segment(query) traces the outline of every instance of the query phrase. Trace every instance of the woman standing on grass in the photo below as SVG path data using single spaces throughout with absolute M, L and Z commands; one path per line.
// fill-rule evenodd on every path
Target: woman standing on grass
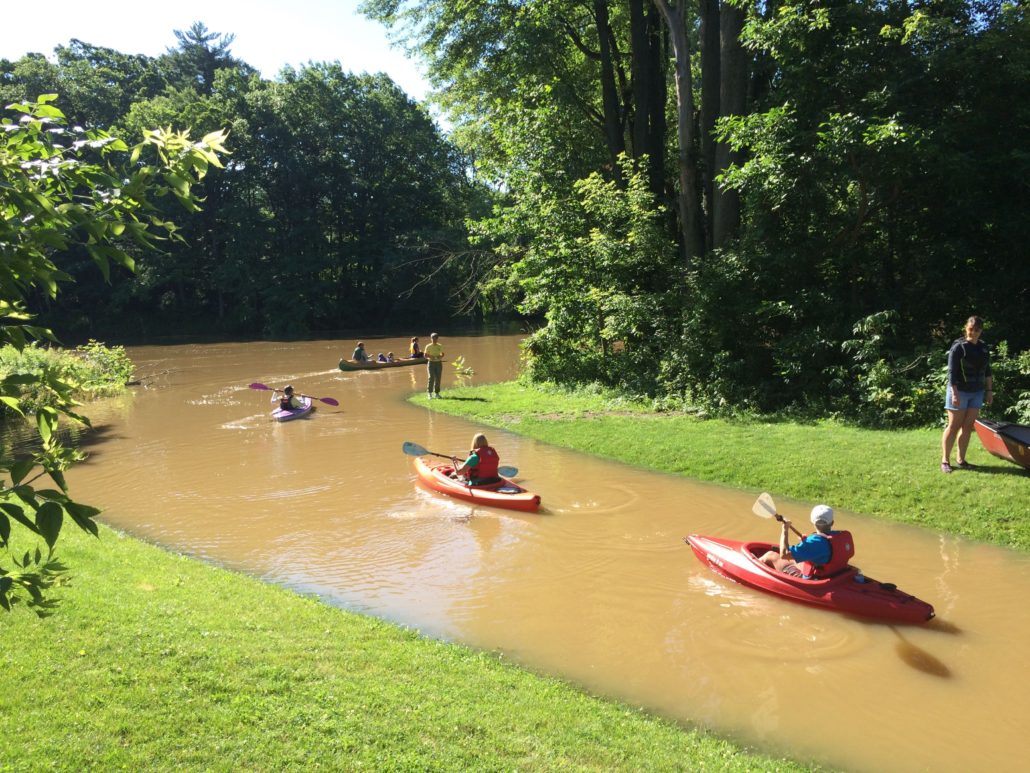
M 980 340 L 983 329 L 983 319 L 972 315 L 966 322 L 964 336 L 953 342 L 948 355 L 948 383 L 945 406 L 947 414 L 947 424 L 942 437 L 942 472 L 950 473 L 953 469 L 950 463 L 951 450 L 958 439 L 957 467 L 968 470 L 974 466 L 966 461 L 966 454 L 975 422 L 982 406 L 993 402 L 993 381 L 988 347 Z

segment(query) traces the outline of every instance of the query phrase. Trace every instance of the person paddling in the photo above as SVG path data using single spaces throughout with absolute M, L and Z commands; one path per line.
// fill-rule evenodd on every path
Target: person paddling
M 364 347 L 364 342 L 358 341 L 356 347 L 352 355 L 351 359 L 356 362 L 367 362 L 369 359 L 368 355 Z
M 408 359 L 421 359 L 423 356 L 420 346 L 418 337 L 412 337 L 410 342 Z
M 793 546 L 789 546 L 789 532 L 792 527 L 790 520 L 781 517 L 781 533 L 778 551 L 768 551 L 758 559 L 775 570 L 807 579 L 816 579 L 829 576 L 846 567 L 854 552 L 853 540 L 849 531 L 833 531 L 834 511 L 829 506 L 822 504 L 812 508 L 810 519 L 817 531 L 803 537 L 801 542 Z
M 473 438 L 471 451 L 465 461 L 459 465 L 456 458 L 454 461 L 454 473 L 456 477 L 466 477 L 470 485 L 487 485 L 500 482 L 502 478 L 498 476 L 499 457 L 495 449 L 490 446 L 485 435 L 478 432 Z
M 282 391 L 282 396 L 278 397 L 274 392 L 270 401 L 274 403 L 278 400 L 280 409 L 285 411 L 296 410 L 303 407 L 301 402 L 298 398 L 294 396 L 294 386 L 288 385 Z

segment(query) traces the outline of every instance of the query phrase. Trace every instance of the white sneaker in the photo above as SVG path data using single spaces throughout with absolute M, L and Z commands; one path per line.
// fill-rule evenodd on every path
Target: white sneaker
M 428 393 L 427 395 L 427 399 L 433 399 L 433 395 L 432 393 Z

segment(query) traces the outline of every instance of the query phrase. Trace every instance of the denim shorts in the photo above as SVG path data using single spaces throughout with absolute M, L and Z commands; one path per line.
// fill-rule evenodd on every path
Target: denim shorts
M 955 407 L 952 402 L 952 388 L 949 383 L 946 392 L 945 410 L 954 410 L 979 409 L 984 405 L 985 390 L 981 390 L 974 392 L 965 392 L 958 389 L 959 406 Z

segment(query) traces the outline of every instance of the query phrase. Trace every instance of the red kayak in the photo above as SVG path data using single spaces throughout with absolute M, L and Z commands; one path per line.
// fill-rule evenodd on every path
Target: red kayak
M 1021 466 L 1030 470 L 1030 427 L 1013 423 L 994 421 L 987 419 L 977 419 L 974 426 L 981 443 L 988 452 L 997 457 Z
M 415 457 L 415 468 L 421 482 L 428 487 L 438 492 L 476 504 L 498 507 L 527 512 L 538 512 L 541 500 L 540 496 L 529 491 L 504 477 L 499 482 L 482 486 L 471 486 L 460 480 L 450 477 L 454 468 L 452 464 L 444 464 L 437 466 L 430 466 L 420 458 Z
M 778 550 L 778 545 L 764 542 L 747 542 L 696 535 L 685 537 L 698 558 L 716 572 L 741 584 L 777 595 L 789 600 L 852 615 L 892 622 L 916 624 L 925 623 L 934 617 L 935 613 L 931 605 L 899 590 L 892 583 L 882 583 L 863 575 L 858 568 L 850 565 L 832 577 L 807 579 L 777 571 L 759 561 L 758 557 L 770 550 Z

